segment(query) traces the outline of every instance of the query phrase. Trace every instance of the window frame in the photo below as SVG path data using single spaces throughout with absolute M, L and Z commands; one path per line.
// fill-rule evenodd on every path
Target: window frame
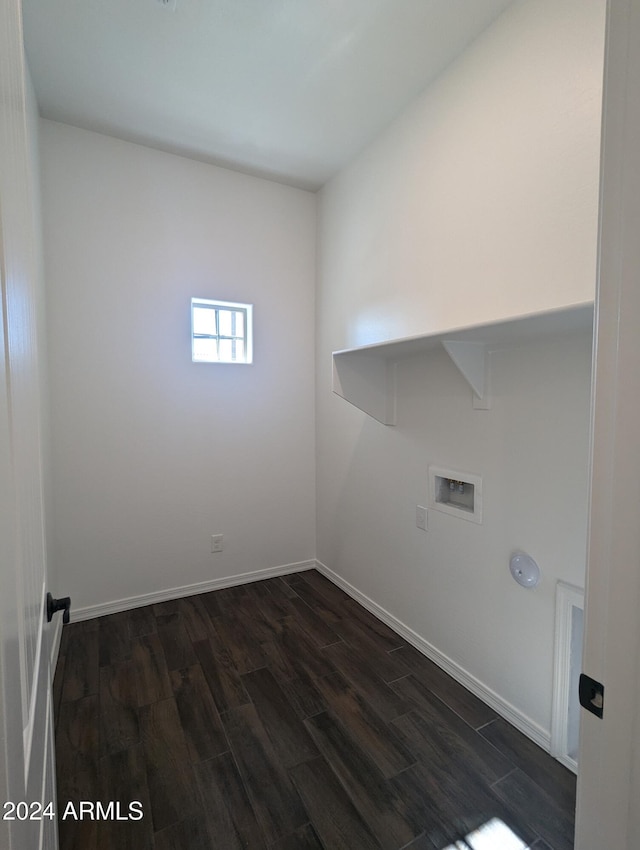
M 253 361 L 253 346 L 252 342 L 253 328 L 253 305 L 245 303 L 224 301 L 217 299 L 211 299 L 191 297 L 191 343 L 192 363 L 198 363 L 228 365 L 251 365 Z M 195 356 L 194 343 L 196 339 L 210 339 L 216 341 L 216 347 L 219 356 L 219 343 L 223 340 L 231 340 L 233 345 L 236 341 L 244 342 L 245 355 L 243 359 L 207 359 Z M 221 310 L 233 313 L 241 312 L 244 316 L 244 335 L 233 334 L 231 335 L 219 333 L 219 314 Z M 194 327 L 194 311 L 196 307 L 211 309 L 215 312 L 215 320 L 216 334 L 196 334 Z

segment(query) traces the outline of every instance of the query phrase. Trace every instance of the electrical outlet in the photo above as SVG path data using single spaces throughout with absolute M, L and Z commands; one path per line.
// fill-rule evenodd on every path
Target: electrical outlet
M 223 534 L 216 534 L 211 536 L 211 553 L 218 553 L 223 551 Z
M 427 510 L 425 507 L 418 505 L 416 508 L 416 526 L 423 531 L 427 531 Z

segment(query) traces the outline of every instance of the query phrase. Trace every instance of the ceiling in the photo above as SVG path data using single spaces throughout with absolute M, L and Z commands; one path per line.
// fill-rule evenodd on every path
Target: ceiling
M 44 117 L 310 189 L 321 186 L 394 119 L 460 52 L 510 4 L 511 0 L 23 0 L 26 52 L 41 112 Z

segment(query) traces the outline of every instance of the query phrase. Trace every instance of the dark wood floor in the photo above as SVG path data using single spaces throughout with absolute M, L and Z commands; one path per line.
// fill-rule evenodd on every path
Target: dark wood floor
M 496 818 L 535 850 L 566 850 L 573 847 L 574 776 L 320 574 L 312 571 L 144 607 L 65 627 L 54 687 L 59 814 L 69 813 L 60 824 L 60 848 L 84 850 L 224 850 L 270 848 L 274 850 L 366 850 L 370 848 L 442 850 Z M 103 820 L 75 819 L 81 801 L 120 801 L 120 818 L 126 817 L 132 800 L 142 802 L 143 820 Z

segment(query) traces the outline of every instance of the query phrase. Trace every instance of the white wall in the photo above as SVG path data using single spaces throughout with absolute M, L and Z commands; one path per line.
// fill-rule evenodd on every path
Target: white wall
M 333 325 L 330 344 L 336 349 L 446 330 L 591 301 L 594 295 L 600 121 L 603 56 L 604 0 L 530 0 L 513 4 L 409 110 L 322 191 L 322 327 Z
M 338 399 L 333 436 L 338 449 L 332 452 L 323 438 L 319 450 L 320 508 L 319 559 L 417 633 L 431 645 L 548 732 L 550 728 L 555 586 L 558 579 L 580 586 L 584 584 L 586 541 L 591 338 L 586 331 L 553 341 L 543 340 L 492 354 L 493 401 L 491 411 L 473 411 L 470 390 L 443 349 L 398 363 L 398 425 L 386 428 Z M 483 525 L 479 525 L 430 510 L 426 535 L 415 526 L 415 505 L 427 505 L 429 464 L 480 474 L 483 480 Z M 543 580 L 535 591 L 522 590 L 509 575 L 509 556 L 517 549 L 531 554 L 542 568 Z
M 313 332 L 315 252 L 315 198 L 312 194 L 44 120 L 42 124 L 43 179 L 52 409 L 55 554 L 61 591 L 71 594 L 76 609 L 218 578 L 303 561 L 315 555 Z M 193 295 L 254 303 L 254 365 L 192 364 L 190 346 L 190 299 Z M 210 554 L 210 535 L 224 533 L 225 551 L 217 555 Z
M 318 559 L 410 628 L 519 715 L 524 725 L 544 741 L 550 730 L 554 596 L 557 579 L 583 585 L 585 568 L 590 370 L 590 334 L 579 333 L 562 340 L 534 342 L 493 355 L 493 409 L 473 411 L 468 387 L 442 351 L 401 362 L 398 372 L 398 426 L 388 428 L 367 417 L 331 393 L 331 350 L 496 320 L 588 302 L 594 299 L 598 169 L 604 9 L 602 0 L 528 1 L 514 4 L 388 131 L 321 191 L 317 328 Z M 480 526 L 431 511 L 426 535 L 415 527 L 415 504 L 426 504 L 428 464 L 445 465 L 484 476 L 484 523 Z M 521 590 L 508 575 L 508 556 L 519 548 L 538 559 L 544 579 L 536 591 Z

